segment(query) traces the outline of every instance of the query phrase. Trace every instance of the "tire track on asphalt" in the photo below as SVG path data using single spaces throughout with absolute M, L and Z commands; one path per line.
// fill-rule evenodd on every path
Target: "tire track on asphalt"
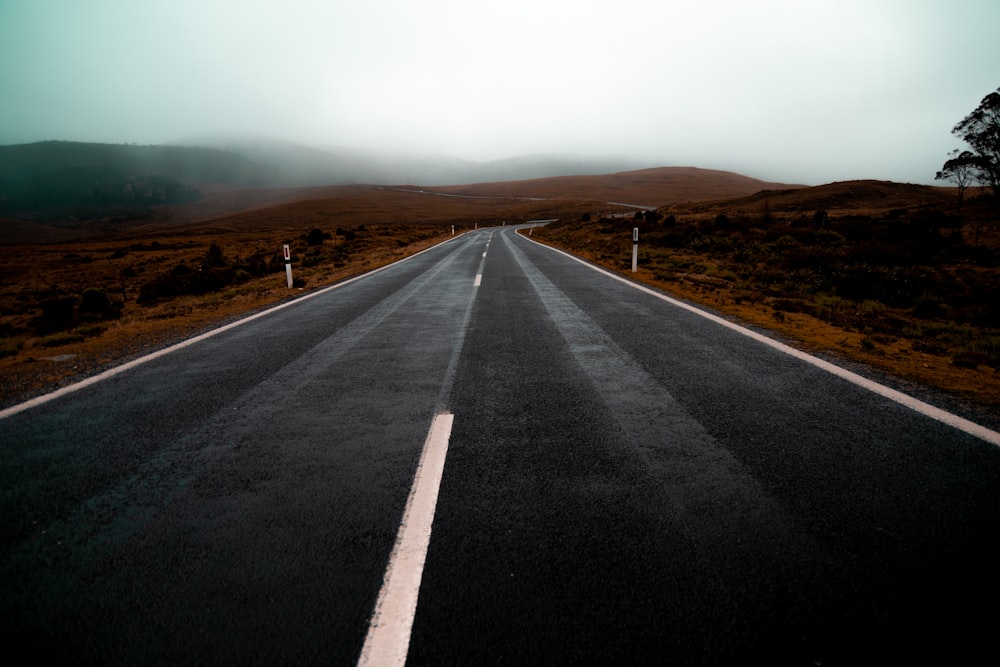
M 781 342 L 769 336 L 736 323 L 702 309 L 696 306 L 673 298 L 595 265 L 556 247 L 539 243 L 538 246 L 568 258 L 596 272 L 677 307 L 683 309 L 809 364 L 885 398 L 889 399 L 921 414 L 1000 447 L 1000 432 L 987 427 L 858 374 L 847 369 Z
M 613 341 L 602 328 L 539 271 L 518 247 L 504 234 L 505 242 L 540 298 L 570 350 L 610 410 L 634 451 L 635 455 L 656 479 L 695 546 L 726 581 L 732 581 L 731 573 L 743 572 L 748 562 L 767 563 L 771 569 L 764 577 L 779 587 L 783 581 L 803 580 L 802 568 L 811 571 L 831 561 L 827 554 L 766 491 L 751 473 L 624 350 Z

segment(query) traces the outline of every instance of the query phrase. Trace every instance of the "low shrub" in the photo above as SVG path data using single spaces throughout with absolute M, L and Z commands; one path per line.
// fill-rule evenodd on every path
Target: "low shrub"
M 16 355 L 23 347 L 23 341 L 19 338 L 8 338 L 0 338 L 0 358 Z
M 952 364 L 957 367 L 975 369 L 982 365 L 984 365 L 996 367 L 996 361 L 991 359 L 989 356 L 981 353 L 965 351 L 959 351 L 954 354 L 952 358 Z
M 1000 370 L 1000 337 L 988 336 L 975 339 L 958 349 L 953 357 L 953 363 L 960 366 L 964 364 L 968 365 L 975 364 L 972 368 L 979 365 L 984 365 Z
M 319 246 L 326 240 L 332 238 L 330 234 L 323 231 L 317 228 L 312 228 L 306 236 L 307 245 L 312 246 Z
M 183 264 L 179 264 L 168 273 L 157 278 L 141 286 L 137 302 L 141 304 L 151 303 L 161 299 L 182 295 L 200 295 L 219 290 L 234 282 L 235 272 L 230 268 L 204 268 L 196 271 Z
M 90 319 L 108 319 L 116 317 L 120 315 L 120 307 L 116 309 L 115 305 L 104 290 L 93 288 L 86 288 L 83 293 L 80 300 L 79 311 L 81 318 Z
M 84 341 L 84 336 L 74 332 L 59 332 L 42 337 L 39 339 L 37 344 L 42 347 L 50 348 Z
M 73 296 L 57 296 L 41 303 L 41 316 L 33 320 L 33 324 L 37 329 L 39 333 L 45 335 L 65 330 L 75 325 L 76 315 L 77 298 Z

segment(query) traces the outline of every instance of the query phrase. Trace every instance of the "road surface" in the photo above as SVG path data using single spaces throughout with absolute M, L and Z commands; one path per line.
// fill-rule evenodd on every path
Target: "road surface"
M 958 664 L 990 651 L 996 624 L 1000 459 L 996 433 L 958 420 L 958 427 L 675 303 L 608 276 L 503 228 L 468 233 L 389 268 L 311 296 L 45 401 L 2 413 L 0 420 L 0 571 L 4 646 L 42 661 L 69 664 L 359 664 L 379 601 L 395 565 L 415 478 L 434 471 L 424 454 L 438 441 L 441 478 L 428 482 L 431 517 L 406 519 L 411 528 L 434 521 L 424 547 L 414 549 L 419 596 L 396 651 L 410 664 L 899 664 L 914 658 Z

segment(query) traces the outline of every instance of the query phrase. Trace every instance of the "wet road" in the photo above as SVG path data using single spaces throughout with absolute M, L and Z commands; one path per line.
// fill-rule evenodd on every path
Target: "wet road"
M 535 664 L 667 662 L 673 664 L 855 664 L 923 658 L 972 659 L 989 646 L 997 616 L 989 610 L 999 595 L 996 528 L 1000 523 L 1000 452 L 990 431 L 965 432 L 661 298 L 637 290 L 503 228 L 470 233 L 374 274 L 310 297 L 0 420 L 0 567 L 4 643 L 42 659 L 78 664 L 357 664 L 434 415 L 453 417 L 408 651 L 408 664 Z

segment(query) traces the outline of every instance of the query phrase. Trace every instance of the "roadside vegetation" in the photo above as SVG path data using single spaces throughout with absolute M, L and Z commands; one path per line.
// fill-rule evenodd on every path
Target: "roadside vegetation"
M 534 231 L 533 237 L 565 248 L 605 266 L 676 295 L 783 334 L 807 348 L 844 355 L 931 386 L 937 386 L 989 405 L 1000 406 L 1000 234 L 994 198 L 986 194 L 967 201 L 959 213 L 954 194 L 923 187 L 923 199 L 933 201 L 910 207 L 872 208 L 909 187 L 875 182 L 853 182 L 794 191 L 764 192 L 742 200 L 637 212 L 633 217 L 564 220 Z M 632 229 L 640 230 L 638 273 L 631 274 Z M 836 203 L 855 206 L 833 211 L 811 205 Z
M 153 239 L 5 246 L 0 280 L 0 405 L 7 405 L 42 388 L 152 350 L 215 325 L 300 295 L 303 289 L 321 287 L 396 260 L 446 238 L 451 229 L 439 224 L 342 224 L 325 229 L 284 230 L 162 236 Z M 287 289 L 282 245 L 291 246 L 294 287 Z

